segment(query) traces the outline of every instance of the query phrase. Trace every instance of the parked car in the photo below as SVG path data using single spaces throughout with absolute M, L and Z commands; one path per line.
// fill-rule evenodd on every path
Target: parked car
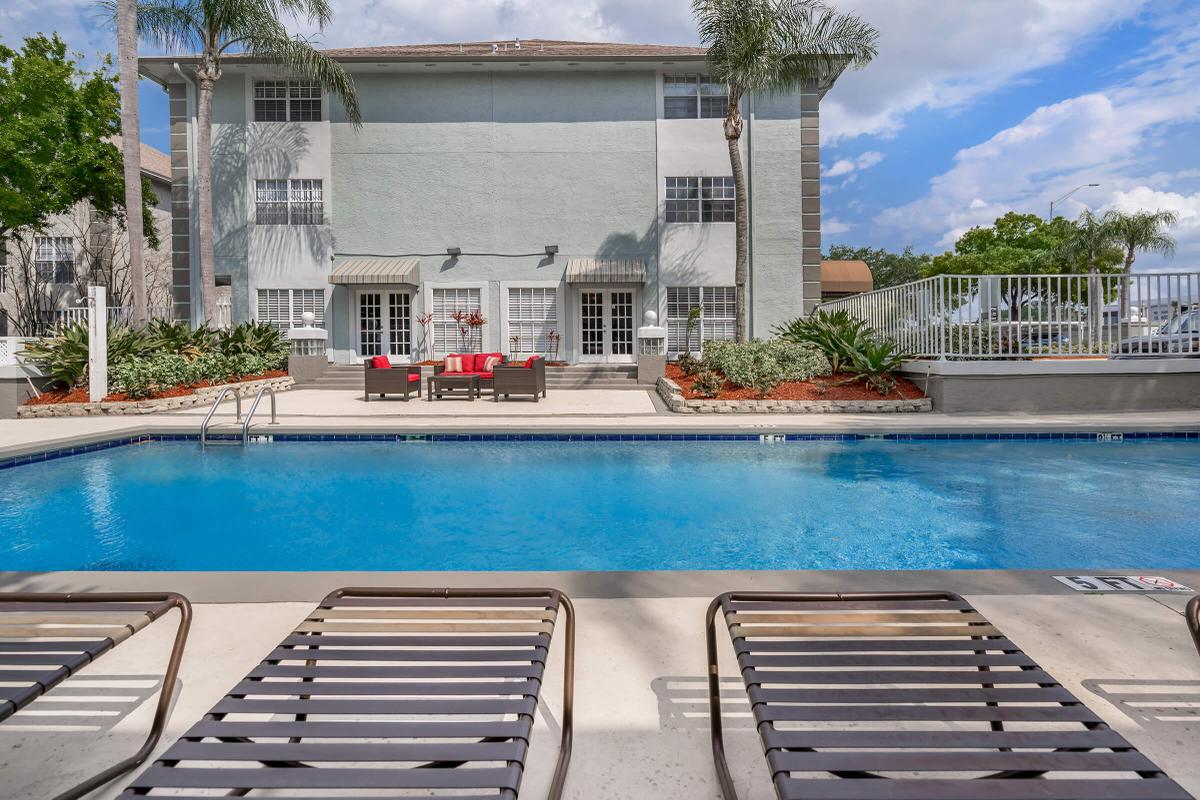
M 1173 318 L 1152 334 L 1125 338 L 1119 341 L 1116 358 L 1125 358 L 1143 356 L 1165 356 L 1200 357 L 1200 309 L 1191 309 Z

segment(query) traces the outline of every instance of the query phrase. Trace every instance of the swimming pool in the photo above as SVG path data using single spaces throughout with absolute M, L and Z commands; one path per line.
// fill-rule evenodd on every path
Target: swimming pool
M 1106 444 L 1082 441 L 856 441 L 780 443 L 680 441 L 636 442 L 287 442 L 202 449 L 196 442 L 149 442 L 0 470 L 0 570 L 506 570 L 837 569 L 1191 567 L 1200 566 L 1200 442 L 1148 439 Z

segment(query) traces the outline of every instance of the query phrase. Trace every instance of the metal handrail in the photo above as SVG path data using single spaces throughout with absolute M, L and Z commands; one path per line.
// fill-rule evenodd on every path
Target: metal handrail
M 210 422 L 218 407 L 225 397 L 234 387 L 226 386 L 219 392 L 205 418 L 202 423 L 200 433 L 200 442 L 203 447 L 206 443 L 207 439 L 207 433 Z M 236 402 L 235 421 L 241 422 L 241 394 L 235 391 L 234 396 Z
M 274 390 L 269 386 L 263 386 L 256 395 L 250 407 L 243 423 L 242 438 L 242 443 L 246 444 L 248 440 L 250 424 L 259 403 L 264 393 L 270 394 L 271 407 L 271 425 L 277 424 L 276 413 L 276 396 Z

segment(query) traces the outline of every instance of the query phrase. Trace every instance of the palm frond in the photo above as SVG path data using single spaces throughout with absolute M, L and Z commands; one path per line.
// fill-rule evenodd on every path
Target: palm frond
M 178 52 L 202 49 L 205 37 L 204 18 L 198 3 L 193 0 L 149 0 L 137 4 L 137 27 L 139 38 L 152 43 L 165 50 Z M 116 0 L 101 0 L 103 7 L 112 9 L 115 16 Z
M 280 65 L 299 75 L 318 82 L 326 89 L 337 95 L 343 104 L 347 117 L 355 127 L 361 127 L 362 119 L 353 79 L 339 63 L 318 51 L 308 42 L 300 38 L 288 37 L 284 31 L 283 35 L 273 33 L 265 35 L 249 34 L 244 38 L 246 52 Z

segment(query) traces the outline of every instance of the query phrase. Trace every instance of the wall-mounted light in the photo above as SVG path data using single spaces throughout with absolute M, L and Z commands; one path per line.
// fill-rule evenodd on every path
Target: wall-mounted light
M 553 256 L 559 252 L 559 245 L 545 245 L 544 251 L 547 256 Z
M 447 255 L 451 257 L 457 257 L 461 255 L 462 251 L 460 247 L 448 247 L 446 250 Z

